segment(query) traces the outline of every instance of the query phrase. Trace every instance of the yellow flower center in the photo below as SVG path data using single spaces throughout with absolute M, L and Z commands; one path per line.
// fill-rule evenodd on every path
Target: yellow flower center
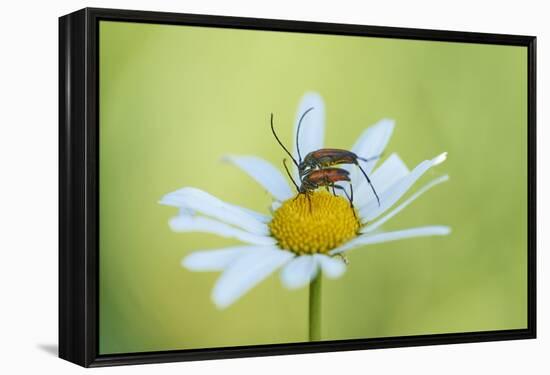
M 282 248 L 290 250 L 298 254 L 304 254 L 325 253 L 349 240 L 357 235 L 360 224 L 348 200 L 342 197 L 337 197 L 321 189 L 308 195 L 301 194 L 284 202 L 274 213 L 272 221 L 269 225 L 271 232 Z

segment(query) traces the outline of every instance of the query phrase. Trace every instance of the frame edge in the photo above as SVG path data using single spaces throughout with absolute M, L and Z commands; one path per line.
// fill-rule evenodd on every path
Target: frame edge
M 527 205 L 528 209 L 527 216 L 527 234 L 528 238 L 527 253 L 527 265 L 528 325 L 532 338 L 537 338 L 537 260 L 537 210 L 536 199 L 537 181 L 536 177 L 537 171 L 536 117 L 537 101 L 536 72 L 537 68 L 536 48 L 537 36 L 531 36 L 527 43 L 527 68 L 528 82 L 527 86 L 528 102 L 528 117 L 527 121 L 528 127 L 528 153 L 527 168 L 528 172 L 527 181 Z
M 235 16 L 215 15 L 137 10 L 89 7 L 84 9 L 96 19 L 132 22 L 166 24 L 176 24 L 192 26 L 260 30 L 340 35 L 373 37 L 452 42 L 528 46 L 536 36 L 483 32 L 462 31 L 439 29 L 428 29 L 393 26 L 363 25 L 350 23 L 338 23 L 315 21 L 306 21 L 285 19 L 255 18 Z
M 85 10 L 80 10 L 59 18 L 59 161 L 59 247 L 58 251 L 59 273 L 59 357 L 78 365 L 87 367 L 92 361 L 88 354 L 89 333 L 86 328 L 88 311 L 86 300 L 87 293 L 86 250 L 86 209 L 84 203 L 86 191 L 85 148 L 86 131 L 85 114 L 86 110 L 85 75 L 86 44 L 85 39 Z
M 536 134 L 536 37 L 403 28 L 279 20 L 267 20 L 233 17 L 119 10 L 95 8 L 85 8 L 59 18 L 59 357 L 84 367 L 213 359 L 355 350 L 412 346 L 536 338 Z M 300 343 L 268 346 L 214 348 L 187 351 L 134 353 L 114 355 L 99 355 L 97 331 L 98 306 L 97 291 L 98 266 L 97 239 L 93 238 L 98 232 L 98 140 L 96 107 L 98 109 L 96 21 L 119 16 L 135 23 L 151 17 L 152 22 L 164 23 L 171 17 L 179 23 L 197 22 L 203 26 L 268 29 L 265 23 L 270 23 L 275 31 L 311 32 L 316 28 L 323 33 L 401 38 L 404 32 L 412 32 L 411 39 L 442 40 L 460 42 L 519 45 L 528 47 L 528 211 L 528 239 L 528 327 L 514 332 L 485 332 L 416 337 L 393 337 L 378 339 L 338 342 L 325 342 L 307 347 Z

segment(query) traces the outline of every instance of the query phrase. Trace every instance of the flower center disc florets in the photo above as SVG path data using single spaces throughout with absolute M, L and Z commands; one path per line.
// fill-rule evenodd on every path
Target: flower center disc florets
M 272 234 L 282 248 L 290 250 L 298 254 L 304 254 L 325 253 L 356 236 L 360 225 L 349 202 L 346 198 L 332 195 L 325 191 L 317 191 L 307 195 L 301 194 L 284 202 L 273 214 L 273 218 L 269 226 Z

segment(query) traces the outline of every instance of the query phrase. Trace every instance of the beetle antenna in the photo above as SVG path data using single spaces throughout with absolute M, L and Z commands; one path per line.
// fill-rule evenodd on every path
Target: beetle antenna
M 279 138 L 276 133 L 274 128 L 273 117 L 273 113 L 271 113 L 271 120 L 270 118 L 271 128 L 272 132 L 275 138 L 279 144 L 288 155 L 289 155 L 293 162 L 296 166 L 297 167 L 299 166 L 298 162 L 296 160 L 284 145 Z
M 380 206 L 380 200 L 378 195 L 370 179 L 362 167 L 357 163 L 357 166 L 361 171 L 365 177 L 371 188 L 377 200 L 379 208 Z
M 290 172 L 286 163 L 287 159 L 285 157 L 283 160 L 283 164 L 286 171 L 290 179 L 296 188 L 297 192 L 300 193 L 300 189 L 298 185 L 295 181 Z
M 302 161 L 302 159 L 299 146 L 299 135 L 302 122 L 302 121 L 307 114 L 315 108 L 313 107 L 311 107 L 307 109 L 301 116 L 298 123 L 296 135 L 296 147 L 300 164 Z

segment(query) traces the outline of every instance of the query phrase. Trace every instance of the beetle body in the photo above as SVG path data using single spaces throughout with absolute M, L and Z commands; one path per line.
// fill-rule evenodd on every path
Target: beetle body
M 312 170 L 325 168 L 341 164 L 358 164 L 359 157 L 354 153 L 350 151 L 342 149 L 326 148 L 313 151 L 307 154 L 299 165 L 299 171 L 300 175 L 304 175 Z
M 342 181 L 350 182 L 349 172 L 343 169 L 337 168 L 325 168 L 323 169 L 313 170 L 304 176 L 303 176 L 301 180 L 300 193 L 305 193 L 316 190 L 317 188 L 324 187 L 337 187 L 336 183 Z
M 300 186 L 296 185 L 299 194 L 305 194 L 309 198 L 309 194 L 319 188 L 324 187 L 328 191 L 332 190 L 333 193 L 336 197 L 336 189 L 342 191 L 348 199 L 354 215 L 355 217 L 355 212 L 353 202 L 353 186 L 352 186 L 348 171 L 340 168 L 335 168 L 327 167 L 327 168 L 312 170 L 305 175 L 301 177 L 301 182 Z M 336 183 L 341 181 L 348 182 L 351 194 L 349 195 L 344 187 Z M 311 209 L 311 200 L 310 202 L 310 211 Z
M 351 151 L 341 149 L 327 148 L 322 148 L 308 153 L 302 161 L 298 165 L 299 174 L 301 179 L 302 179 L 315 171 L 326 169 L 335 165 L 348 164 L 353 164 L 357 166 L 366 179 L 372 190 L 379 205 L 380 205 L 380 199 L 370 179 L 365 171 L 357 161 L 360 160 L 367 162 L 379 157 L 378 156 L 368 159 L 360 157 Z

